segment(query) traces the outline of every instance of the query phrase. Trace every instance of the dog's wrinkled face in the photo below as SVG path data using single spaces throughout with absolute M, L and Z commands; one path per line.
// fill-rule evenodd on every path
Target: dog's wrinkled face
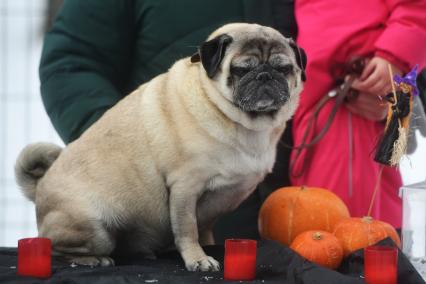
M 306 63 L 306 56 L 303 50 L 296 45 L 292 40 L 284 37 L 274 29 L 257 25 L 239 24 L 231 24 L 220 29 L 213 34 L 213 38 L 203 44 L 200 48 L 199 53 L 192 57 L 193 62 L 200 60 L 209 78 L 215 82 L 216 86 L 226 98 L 243 111 L 253 116 L 264 115 L 272 115 L 282 108 L 293 94 L 297 95 L 305 78 L 304 70 Z
M 291 60 L 292 55 L 292 51 L 281 42 L 273 41 L 262 38 L 256 38 L 245 43 L 242 48 L 240 54 L 235 55 L 231 62 L 227 85 L 234 90 L 233 103 L 238 106 L 241 110 L 254 114 L 259 113 L 273 113 L 278 110 L 286 103 L 290 96 L 289 89 L 289 81 L 298 81 L 293 77 L 297 76 L 293 60 Z

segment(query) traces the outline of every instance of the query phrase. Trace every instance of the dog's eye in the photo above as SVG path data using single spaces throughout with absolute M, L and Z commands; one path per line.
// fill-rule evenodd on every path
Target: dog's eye
M 292 65 L 288 64 L 289 65 L 276 66 L 274 69 L 281 73 L 285 73 L 283 74 L 287 75 L 293 72 L 293 70 L 294 70 Z
M 251 68 L 250 67 L 236 66 L 231 66 L 231 70 L 230 70 L 232 74 L 237 76 L 242 77 L 249 72 L 250 72 Z

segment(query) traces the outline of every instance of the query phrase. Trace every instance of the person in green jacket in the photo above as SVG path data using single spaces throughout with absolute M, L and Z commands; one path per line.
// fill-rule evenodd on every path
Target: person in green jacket
M 293 0 L 222 0 L 208 1 L 186 0 L 177 1 L 171 0 L 67 0 L 63 5 L 50 31 L 46 33 L 40 66 L 41 94 L 47 112 L 55 128 L 65 143 L 70 143 L 77 138 L 109 109 L 141 84 L 166 71 L 178 59 L 192 55 L 212 31 L 226 23 L 235 22 L 251 22 L 274 27 L 286 36 L 296 38 L 296 27 L 293 11 Z M 288 127 L 280 145 L 274 171 L 238 209 L 219 220 L 214 230 L 216 243 L 221 243 L 229 237 L 258 239 L 257 216 L 262 202 L 269 193 L 281 186 L 288 185 L 288 163 L 289 151 L 282 144 L 291 144 L 291 127 Z

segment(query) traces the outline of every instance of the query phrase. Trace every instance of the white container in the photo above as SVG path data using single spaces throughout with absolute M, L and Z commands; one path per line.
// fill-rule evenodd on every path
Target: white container
M 402 196 L 403 204 L 402 237 L 402 250 L 425 279 L 426 271 L 426 181 L 418 183 L 404 186 L 400 188 L 400 196 Z

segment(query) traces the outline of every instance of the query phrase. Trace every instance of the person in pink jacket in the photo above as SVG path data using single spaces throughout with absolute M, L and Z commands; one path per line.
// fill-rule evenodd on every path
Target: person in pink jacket
M 306 51 L 308 62 L 306 71 L 307 79 L 293 123 L 294 146 L 301 145 L 310 118 L 315 110 L 315 105 L 336 86 L 336 74 L 342 73 L 342 66 L 354 56 L 363 56 L 369 58 L 361 74 L 352 84 L 352 88 L 358 91 L 359 95 L 346 101 L 338 109 L 329 129 L 319 142 L 308 150 L 301 151 L 299 157 L 295 148 L 292 153 L 292 184 L 323 187 L 335 192 L 347 205 L 352 216 L 361 217 L 367 214 L 371 198 L 381 165 L 373 161 L 376 144 L 384 130 L 387 105 L 380 98 L 391 92 L 391 82 L 388 70 L 388 62 L 395 74 L 408 72 L 417 63 L 420 69 L 426 66 L 426 0 L 369 0 L 351 1 L 329 0 L 295 0 L 295 13 L 299 31 L 297 41 Z M 402 183 L 398 169 L 393 167 L 385 167 L 382 174 L 381 183 L 371 214 L 375 218 L 388 222 L 397 228 L 401 227 L 402 204 L 397 192 Z M 316 135 L 325 126 L 336 100 L 330 98 L 319 112 L 315 129 Z

